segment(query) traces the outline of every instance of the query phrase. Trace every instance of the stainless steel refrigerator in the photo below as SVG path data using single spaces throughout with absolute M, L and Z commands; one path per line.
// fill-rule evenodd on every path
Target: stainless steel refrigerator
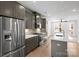
M 25 46 L 24 45 L 25 39 L 24 28 L 25 30 L 24 20 L 15 19 L 13 18 L 5 17 L 1 16 L 0 19 L 0 49 L 1 47 L 0 52 L 0 56 L 11 57 L 23 57 L 24 55 L 24 50 Z

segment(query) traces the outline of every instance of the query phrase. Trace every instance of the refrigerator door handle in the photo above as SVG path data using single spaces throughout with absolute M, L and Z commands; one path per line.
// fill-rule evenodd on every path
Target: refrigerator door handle
M 16 26 L 17 28 L 16 23 L 15 21 L 14 23 L 15 29 L 14 28 L 16 34 L 17 32 L 16 29 L 17 30 Z M 14 39 L 13 42 L 16 47 L 16 43 Z M 14 37 L 17 37 L 15 35 L 14 33 Z
M 19 21 L 17 21 L 17 25 L 18 31 L 18 41 L 19 39 L 19 29 L 20 31 L 19 26 Z
M 15 32 L 16 30 L 16 22 L 14 23 L 15 25 Z

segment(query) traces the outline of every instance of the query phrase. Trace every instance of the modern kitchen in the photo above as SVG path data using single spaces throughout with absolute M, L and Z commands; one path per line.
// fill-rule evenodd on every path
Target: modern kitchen
M 79 57 L 79 39 L 79 1 L 0 1 L 0 57 Z

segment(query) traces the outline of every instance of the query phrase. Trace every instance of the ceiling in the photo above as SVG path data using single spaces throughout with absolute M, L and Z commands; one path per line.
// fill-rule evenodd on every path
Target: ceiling
M 27 8 L 28 8 L 41 14 L 47 17 L 58 18 L 66 18 L 70 17 L 70 18 L 74 17 L 75 19 L 76 16 L 79 17 L 79 1 L 18 1 L 18 2 Z

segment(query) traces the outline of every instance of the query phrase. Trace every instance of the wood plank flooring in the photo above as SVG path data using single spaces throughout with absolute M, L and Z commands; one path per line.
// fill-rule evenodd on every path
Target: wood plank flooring
M 47 43 L 39 47 L 27 55 L 26 57 L 50 57 L 51 55 L 51 49 L 50 51 L 51 47 L 50 44 L 51 46 L 50 39 Z M 79 43 L 75 42 L 68 42 L 67 47 L 68 57 L 79 57 Z
M 67 46 L 68 50 L 68 56 L 71 57 L 79 57 L 79 43 L 75 42 L 68 42 Z

